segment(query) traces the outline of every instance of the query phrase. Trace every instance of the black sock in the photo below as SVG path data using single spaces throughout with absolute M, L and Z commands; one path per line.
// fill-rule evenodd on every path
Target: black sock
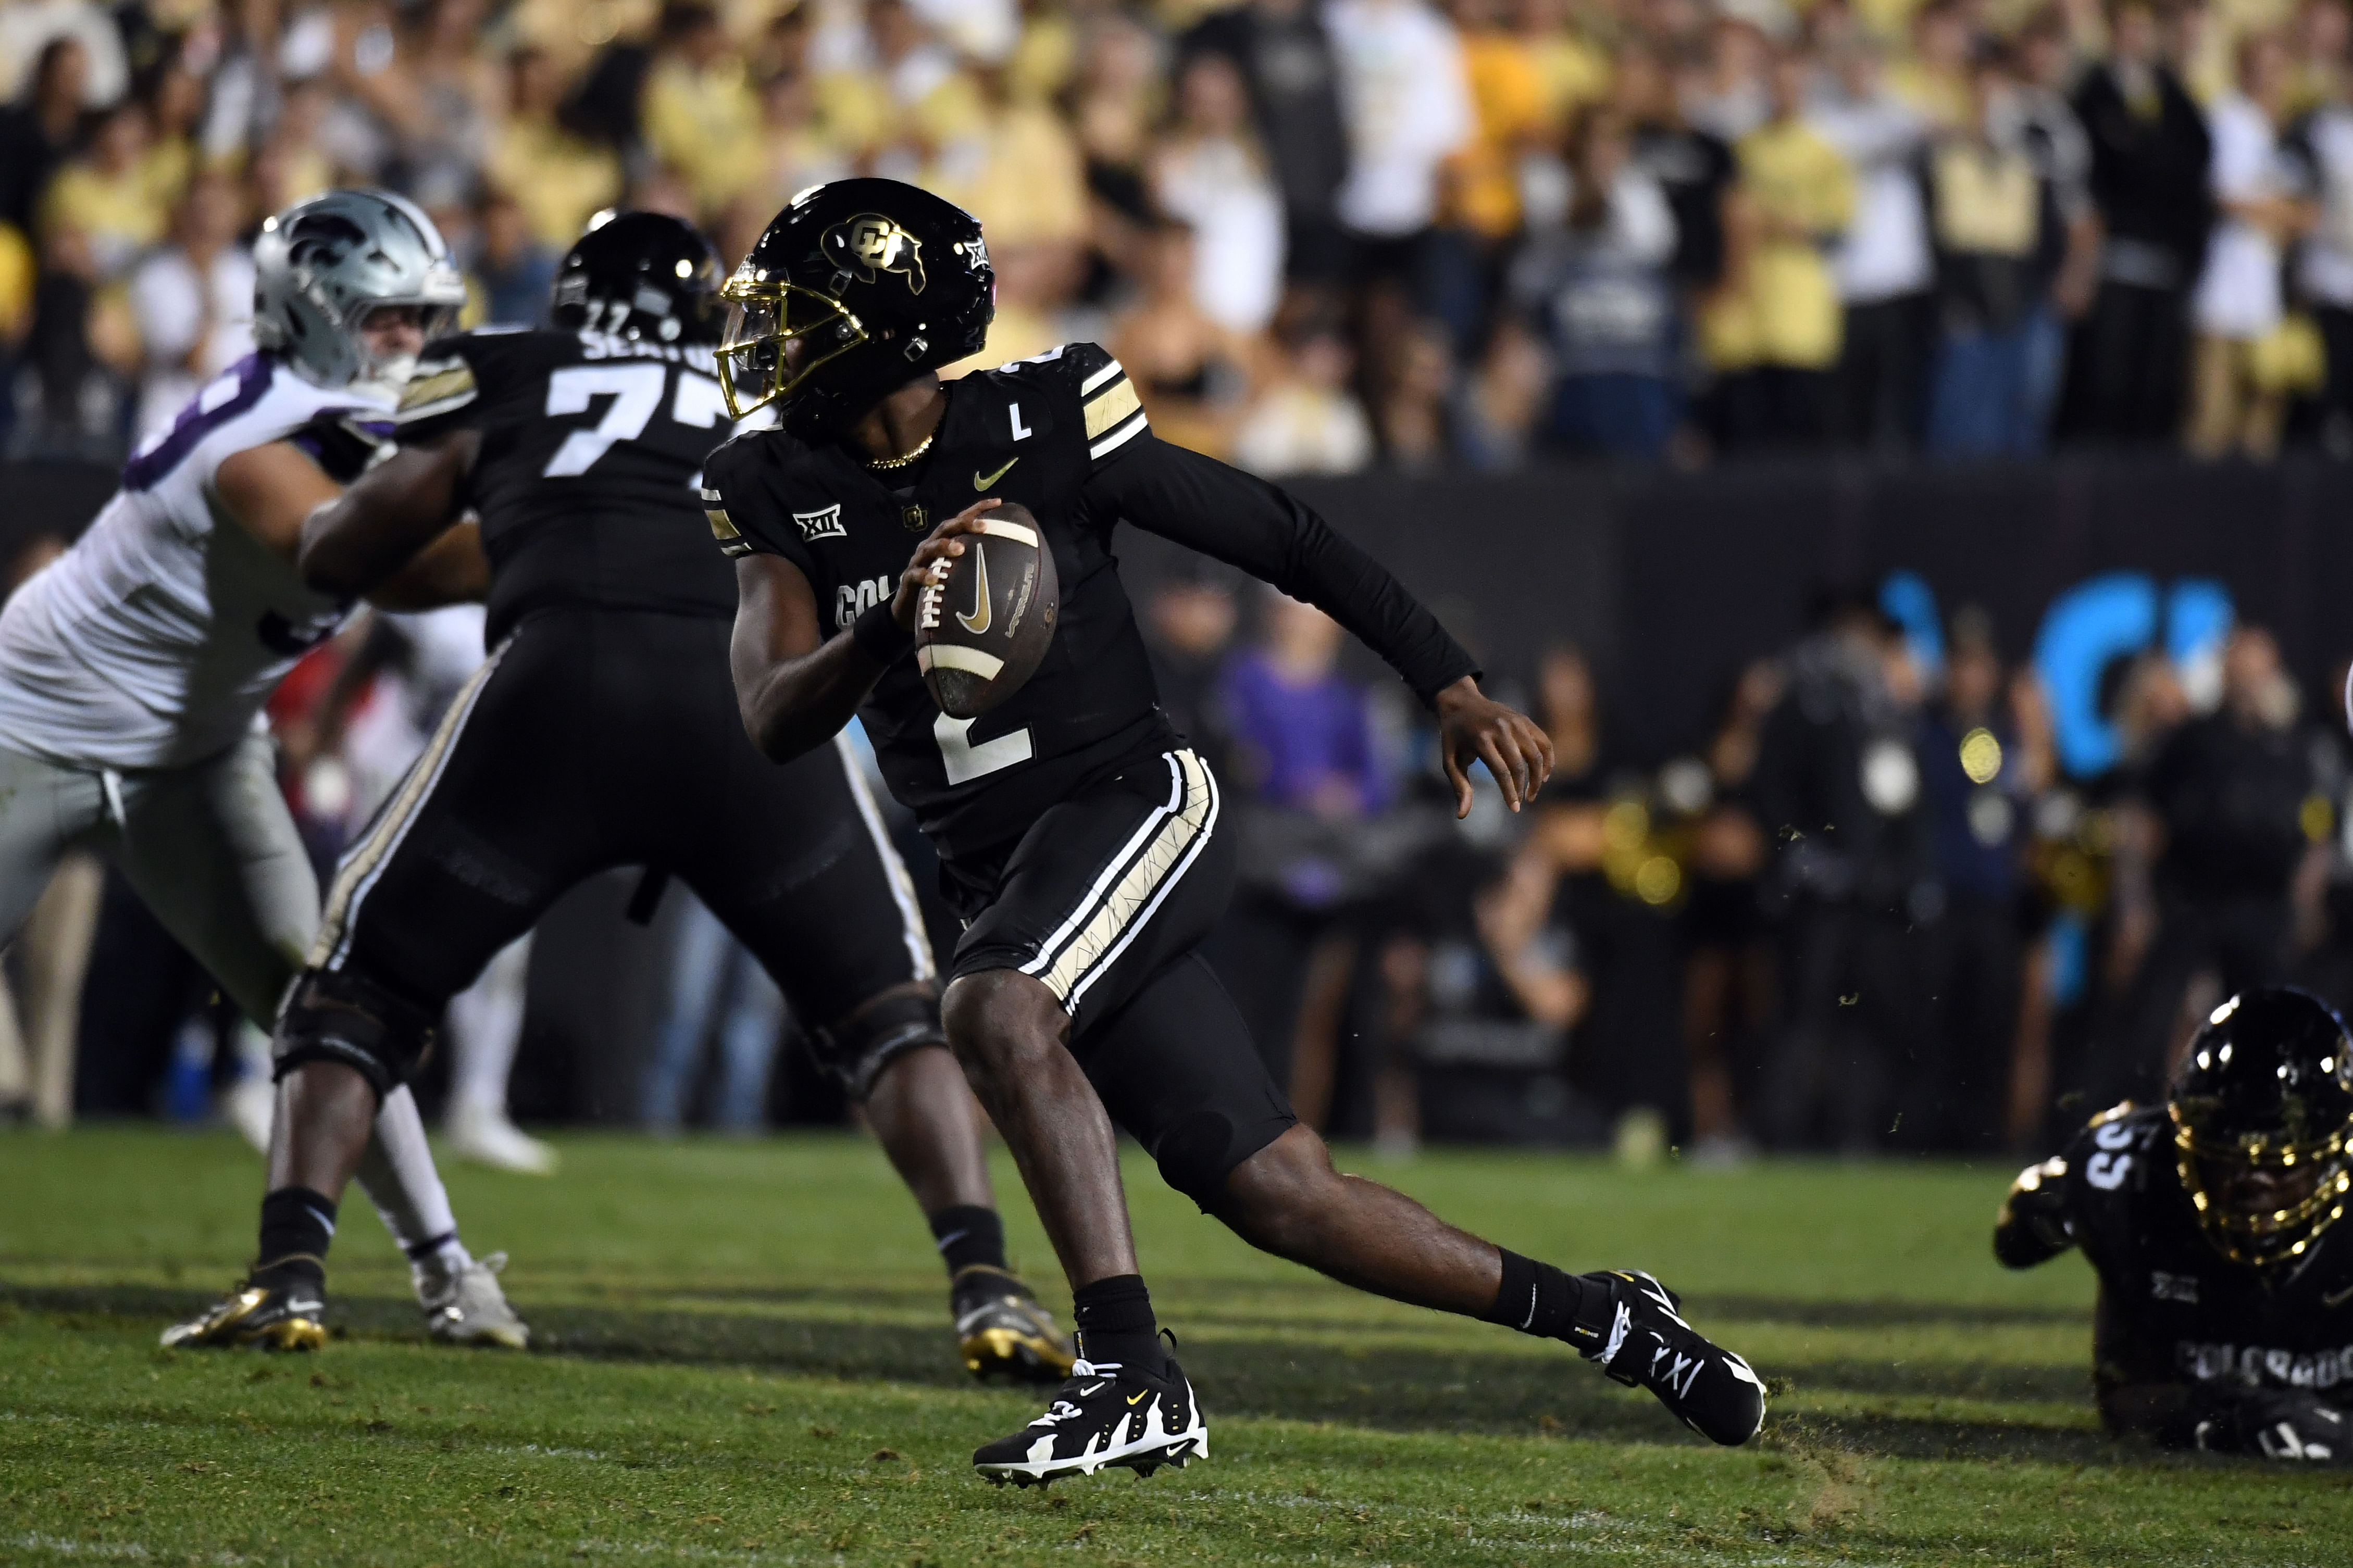
M 1549 1264 L 1539 1262 L 1501 1248 L 1502 1279 L 1495 1303 L 1488 1310 L 1484 1319 L 1539 1337 L 1554 1338 L 1583 1347 L 1591 1335 L 1576 1332 L 1579 1312 L 1588 1292 L 1583 1281 Z
M 324 1261 L 334 1229 L 337 1204 L 323 1195 L 308 1188 L 290 1187 L 268 1194 L 262 1204 L 258 1258 L 254 1275 L 278 1278 L 304 1277 L 315 1284 L 323 1283 Z
M 975 1205 L 955 1205 L 927 1216 L 939 1252 L 953 1280 L 964 1269 L 976 1266 L 1007 1271 L 1002 1220 L 995 1209 Z
M 1158 1375 L 1165 1371 L 1167 1356 L 1156 1332 L 1156 1324 L 1145 1284 L 1138 1274 L 1103 1279 L 1075 1291 L 1073 1311 L 1082 1357 L 1092 1363 L 1118 1364 Z

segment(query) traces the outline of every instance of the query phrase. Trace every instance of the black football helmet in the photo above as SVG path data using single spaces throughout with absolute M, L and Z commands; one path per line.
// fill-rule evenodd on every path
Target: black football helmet
M 561 262 L 553 288 L 551 319 L 557 327 L 607 332 L 630 340 L 687 344 L 716 344 L 721 325 L 718 258 L 709 242 L 691 225 L 670 216 L 647 212 L 607 211 L 597 214 Z
M 2353 1184 L 2348 1141 L 2353 1138 L 2353 1041 L 2338 1016 L 2312 994 L 2287 987 L 2249 992 L 2219 1005 L 2192 1041 L 2169 1098 L 2180 1176 L 2211 1244 L 2233 1261 L 2263 1267 L 2303 1257 L 2318 1236 L 2344 1215 Z
M 807 441 L 833 439 L 913 376 L 980 351 L 994 313 L 994 275 L 977 219 L 946 200 L 900 181 L 857 176 L 804 190 L 773 220 L 721 290 L 730 308 L 717 363 L 729 409 L 737 418 L 773 402 L 783 427 Z

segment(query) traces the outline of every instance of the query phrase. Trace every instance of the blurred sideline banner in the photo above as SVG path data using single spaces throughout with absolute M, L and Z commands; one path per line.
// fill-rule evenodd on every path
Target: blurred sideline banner
M 1508 475 L 1366 476 L 1293 484 L 1337 529 L 1394 568 L 1483 659 L 1493 681 L 1525 683 L 1548 644 L 1573 641 L 1594 659 L 1604 683 L 1613 752 L 1628 762 L 1654 762 L 1700 742 L 1741 664 L 1788 646 L 1825 587 L 1882 595 L 1892 576 L 1907 578 L 1906 625 L 1926 610 L 1931 627 L 1969 604 L 1989 614 L 2005 656 L 2098 664 L 2155 639 L 2182 653 L 2234 613 L 2276 632 L 2316 718 L 2334 700 L 2327 688 L 2334 668 L 2352 648 L 2353 466 L 2305 458 L 2264 466 L 2118 456 L 1986 465 L 1885 465 L 1826 458 L 1752 464 L 1691 474 L 1551 468 Z M 111 471 L 68 463 L 0 463 L 0 556 L 43 531 L 78 531 L 113 489 Z M 1129 529 L 1118 548 L 1136 597 L 1187 552 Z M 2055 685 L 2095 689 L 2098 670 L 2052 669 Z

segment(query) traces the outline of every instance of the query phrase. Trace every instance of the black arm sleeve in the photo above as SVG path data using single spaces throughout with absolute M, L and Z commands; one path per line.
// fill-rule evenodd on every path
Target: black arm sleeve
M 1087 481 L 1085 496 L 1106 513 L 1248 572 L 1286 594 L 1319 606 L 1388 661 L 1426 704 L 1453 681 L 1481 673 L 1475 661 L 1384 566 L 1335 531 L 1313 510 L 1281 489 L 1218 461 L 1146 434 Z

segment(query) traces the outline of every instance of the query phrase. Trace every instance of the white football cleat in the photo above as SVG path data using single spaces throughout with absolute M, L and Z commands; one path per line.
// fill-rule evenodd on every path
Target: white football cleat
M 452 1150 L 460 1159 L 513 1173 L 543 1175 L 554 1173 L 561 1162 L 558 1152 L 551 1145 L 521 1131 L 500 1108 L 454 1103 L 444 1128 Z
M 505 1298 L 496 1277 L 509 1261 L 503 1250 L 475 1260 L 460 1247 L 412 1264 L 413 1282 L 432 1338 L 447 1343 L 527 1350 L 530 1331 Z

